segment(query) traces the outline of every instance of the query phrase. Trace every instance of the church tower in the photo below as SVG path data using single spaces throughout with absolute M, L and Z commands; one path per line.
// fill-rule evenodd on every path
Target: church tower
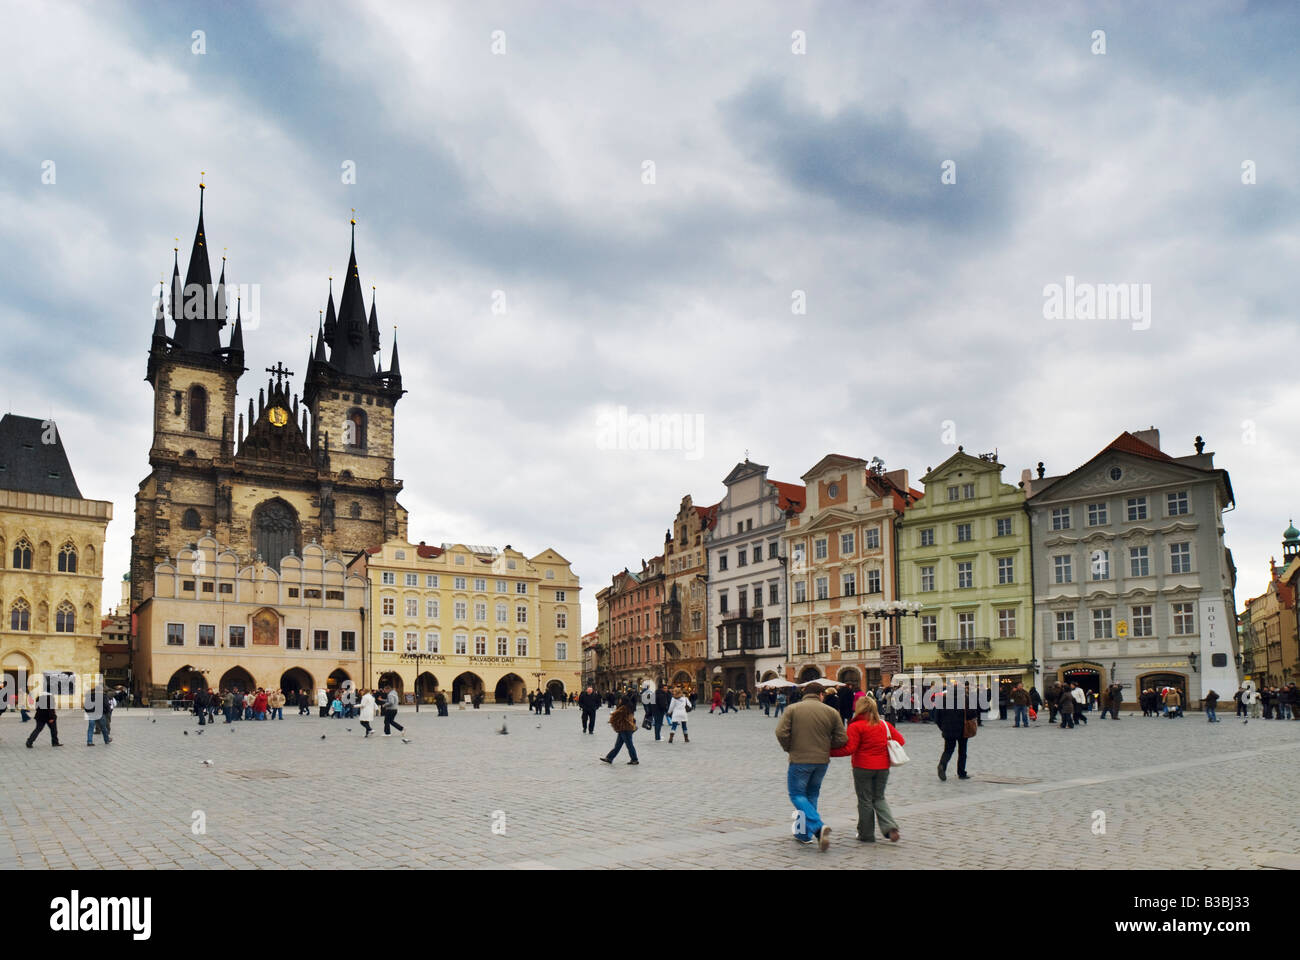
M 217 284 L 212 284 L 201 192 L 199 223 L 183 283 L 176 255 L 170 297 L 157 305 L 146 379 L 154 389 L 153 432 L 149 455 L 150 471 L 137 490 L 131 566 L 131 593 L 133 609 L 153 590 L 155 565 L 173 559 L 208 531 L 243 564 L 262 563 L 279 569 L 286 557 L 300 557 L 310 543 L 343 557 L 406 534 L 407 512 L 396 500 L 403 483 L 394 477 L 393 420 L 395 404 L 403 393 L 395 343 L 387 371 L 375 364 L 380 342 L 375 300 L 366 316 L 355 252 L 355 235 L 340 307 L 336 313 L 332 294 L 308 363 L 301 410 L 292 385 L 293 372 L 277 361 L 265 386 L 247 398 L 247 417 L 236 405 L 236 388 L 245 369 L 242 321 L 238 300 L 228 343 L 221 344 L 227 315 L 224 262 Z M 195 579 L 181 581 L 200 595 L 221 593 L 200 571 L 186 571 Z M 173 325 L 168 333 L 168 304 Z
M 396 404 L 404 393 L 395 335 L 388 370 L 380 369 L 380 335 L 374 289 L 367 317 L 355 251 L 355 222 L 353 218 L 351 251 L 340 302 L 336 311 L 331 284 L 325 312 L 305 378 L 304 397 L 311 415 L 312 445 L 329 471 L 349 483 L 382 488 L 391 500 L 384 510 L 384 537 L 398 536 L 396 496 L 402 485 L 394 479 L 394 421 Z M 338 523 L 355 518 L 339 516 Z
M 139 585 L 153 580 L 153 564 L 164 558 L 179 539 L 196 537 L 201 529 L 218 529 L 219 510 L 213 477 L 234 455 L 237 382 L 244 371 L 243 326 L 238 311 L 226 345 L 221 344 L 221 332 L 227 325 L 225 258 L 217 284 L 213 285 L 203 207 L 205 185 L 201 182 L 199 216 L 184 282 L 180 275 L 178 253 L 175 249 L 170 295 L 158 298 L 145 378 L 153 388 L 153 427 L 149 459 L 151 471 L 137 494 L 131 564 L 132 602 L 139 602 Z M 170 336 L 166 325 L 169 311 L 173 325 Z
M 169 304 L 174 327 L 172 337 L 167 335 L 163 296 L 159 297 L 146 377 L 154 390 L 153 442 L 150 456 L 210 458 L 232 453 L 237 382 L 244 369 L 242 323 L 237 316 L 226 347 L 221 344 L 220 331 L 227 326 L 227 317 L 224 256 L 219 281 L 213 286 L 204 223 L 203 197 L 204 185 L 200 183 L 200 209 L 192 250 L 183 284 L 180 275 L 177 249 L 175 253 Z

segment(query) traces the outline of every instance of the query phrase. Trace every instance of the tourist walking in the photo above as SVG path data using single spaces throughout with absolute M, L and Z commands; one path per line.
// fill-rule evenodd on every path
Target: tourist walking
M 369 690 L 365 690 L 361 696 L 359 717 L 361 726 L 364 728 L 365 732 L 363 739 L 369 737 L 372 733 L 371 722 L 374 720 L 376 708 L 376 702 L 374 697 Z
M 672 743 L 679 723 L 683 733 L 684 742 L 690 743 L 687 727 L 687 716 L 693 707 L 688 697 L 677 688 L 669 702 L 668 713 L 670 724 L 670 734 L 667 742 Z
M 1067 687 L 1060 692 L 1057 709 L 1060 714 L 1060 729 L 1075 729 L 1075 714 L 1077 704 Z
M 35 699 L 34 714 L 35 727 L 26 741 L 26 746 L 31 749 L 40 733 L 47 727 L 50 729 L 51 745 L 55 747 L 63 746 L 58 738 L 57 721 L 57 716 L 52 695 L 48 692 L 43 692 Z
M 383 712 L 384 724 L 384 736 L 391 736 L 391 728 L 396 728 L 399 732 L 404 732 L 404 727 L 397 722 L 396 717 L 398 712 L 399 698 L 394 688 L 390 684 L 386 689 L 386 698 Z
M 654 720 L 654 732 L 656 741 L 662 741 L 661 733 L 663 722 L 669 711 L 669 707 L 673 698 L 664 684 L 661 682 L 655 691 L 653 716 Z
M 598 758 L 604 763 L 611 764 L 625 744 L 630 757 L 627 765 L 638 765 L 639 761 L 633 741 L 633 737 L 637 726 L 634 708 L 625 701 L 618 706 L 611 716 L 609 722 L 617 736 L 616 743 L 609 753 Z
M 194 712 L 197 717 L 200 726 L 204 726 L 207 720 L 210 697 L 210 692 L 200 687 L 194 694 L 193 705 Z
M 276 719 L 283 720 L 283 708 L 286 702 L 286 698 L 282 690 L 276 689 L 269 694 L 268 703 L 270 710 L 271 719 Z
M 601 703 L 601 699 L 590 684 L 578 698 L 578 705 L 580 709 L 582 729 L 583 733 L 594 735 L 595 714 Z
M 806 688 L 800 701 L 785 712 L 776 726 L 775 737 L 788 755 L 787 791 L 796 811 L 793 835 L 806 846 L 816 842 L 823 853 L 829 846 L 830 828 L 823 823 L 817 809 L 820 787 L 827 771 L 831 750 L 846 744 L 848 740 L 842 721 L 837 712 L 822 702 L 822 691 L 814 685 Z
M 29 690 L 24 690 L 21 695 L 21 705 L 20 710 L 21 722 L 29 722 L 35 709 L 33 696 Z
M 1164 698 L 1164 704 L 1168 711 L 1168 718 L 1176 718 L 1182 716 L 1182 702 L 1181 695 L 1176 688 L 1170 687 L 1166 692 Z
M 720 688 L 713 688 L 711 703 L 709 714 L 713 714 L 714 710 L 721 708 L 723 704 L 722 693 Z M 722 713 L 726 713 L 724 709 Z
M 971 706 L 974 696 L 967 685 L 946 689 L 935 710 L 935 719 L 944 740 L 944 750 L 938 763 L 937 772 L 940 781 L 947 781 L 946 769 L 955 749 L 957 755 L 957 772 L 959 780 L 969 779 L 967 768 L 968 744 L 978 726 L 978 702 Z
M 1035 686 L 1031 686 L 1029 690 L 1029 705 L 1034 714 L 1040 713 L 1043 705 L 1043 700 L 1041 695 Z
M 87 746 L 94 746 L 93 737 L 97 729 L 100 733 L 105 744 L 111 743 L 111 738 L 104 722 L 105 710 L 102 693 L 97 687 L 90 687 L 83 699 L 83 708 L 88 721 L 87 732 Z
M 1119 709 L 1123 700 L 1123 695 L 1122 686 L 1118 683 L 1112 683 L 1107 689 L 1107 700 L 1112 719 L 1119 720 Z M 1102 718 L 1105 718 L 1105 709 L 1102 713 Z
M 269 703 L 269 699 L 266 691 L 259 687 L 254 699 L 254 715 L 257 721 L 265 721 L 267 718 Z
M 786 709 L 788 702 L 787 692 L 783 689 L 777 692 L 775 699 L 775 717 L 780 717 Z
M 1218 722 L 1216 710 L 1219 696 L 1214 690 L 1210 690 L 1203 699 L 1205 712 L 1210 723 Z
M 1070 684 L 1069 692 L 1076 704 L 1075 713 L 1075 720 L 1086 725 L 1088 721 L 1086 716 L 1089 706 L 1089 699 L 1087 693 L 1075 683 Z
M 319 718 L 328 718 L 329 702 L 328 695 L 324 689 L 318 689 L 316 697 L 316 704 L 319 711 Z
M 844 746 L 830 750 L 831 757 L 847 756 L 851 758 L 853 777 L 858 806 L 857 840 L 868 843 L 875 843 L 875 826 L 878 818 L 881 833 L 894 843 L 900 839 L 899 830 L 884 796 L 891 764 L 887 743 L 891 739 L 903 746 L 905 740 L 893 726 L 879 716 L 878 705 L 872 697 L 865 696 L 858 699 L 854 707 L 854 717 L 846 729 L 847 742 Z

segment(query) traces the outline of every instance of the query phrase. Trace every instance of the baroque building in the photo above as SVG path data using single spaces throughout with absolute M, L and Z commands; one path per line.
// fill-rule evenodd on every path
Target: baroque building
M 106 528 L 112 517 L 112 503 L 83 498 L 55 423 L 6 413 L 0 420 L 0 654 L 9 696 L 36 686 L 34 679 L 53 674 L 73 674 L 77 679 L 92 678 L 100 669 L 102 562 Z M 80 693 L 77 684 L 63 692 Z
M 580 583 L 567 560 L 550 548 L 530 558 L 508 545 L 503 549 L 447 543 L 437 547 L 395 539 L 358 553 L 349 564 L 350 571 L 369 582 L 369 624 L 363 686 L 373 687 L 388 683 L 408 702 L 431 703 L 440 690 L 452 704 L 481 696 L 489 703 L 526 702 L 529 690 L 549 689 L 558 699 L 581 685 Z
M 746 460 L 736 465 L 723 482 L 728 491 L 717 506 L 712 526 L 703 534 L 708 550 L 708 610 L 710 683 L 723 688 L 753 690 L 756 683 L 785 673 L 789 641 L 786 587 L 786 557 L 781 540 L 788 521 L 805 509 L 807 492 L 803 485 L 771 480 L 767 476 L 768 466 Z
M 987 674 L 1000 678 L 1002 704 L 1017 681 L 1029 688 L 1035 682 L 1030 540 L 1023 488 L 1002 482 L 1003 466 L 994 454 L 969 455 L 959 446 L 957 452 L 923 477 L 924 496 L 912 504 L 899 524 L 899 578 L 902 597 L 922 603 L 918 618 L 904 618 L 900 623 L 906 670 L 919 667 L 926 675 Z
M 865 615 L 866 604 L 896 600 L 898 594 L 895 525 L 917 491 L 909 490 L 907 470 L 885 472 L 881 463 L 831 453 L 804 474 L 808 505 L 788 520 L 784 536 L 789 563 L 789 599 L 790 663 L 799 682 L 827 676 L 862 691 L 879 685 L 888 665 L 882 663 L 882 648 L 898 644 L 887 622 Z
M 189 699 L 198 688 L 246 693 L 258 688 L 308 691 L 314 700 L 315 691 L 360 682 L 366 595 L 365 578 L 348 573 L 342 560 L 311 542 L 297 555 L 285 555 L 277 565 L 248 558 L 224 546 L 213 536 L 199 536 L 193 546 L 180 549 L 175 559 L 157 564 L 144 601 L 135 610 L 138 634 L 138 670 L 142 696 L 148 700 Z
M 718 504 L 706 507 L 695 506 L 689 493 L 682 500 L 672 527 L 665 538 L 664 559 L 667 588 L 662 615 L 662 630 L 665 653 L 664 680 L 704 698 L 708 693 L 707 657 L 708 623 L 707 587 L 708 576 L 707 553 L 704 536 L 715 525 Z
M 192 546 L 205 530 L 245 565 L 259 559 L 277 570 L 285 557 L 302 555 L 307 544 L 315 543 L 328 553 L 350 556 L 371 545 L 406 536 L 407 514 L 396 499 L 403 485 L 394 475 L 393 427 L 396 405 L 403 392 L 396 342 L 387 370 L 379 366 L 380 334 L 374 297 L 367 313 L 355 251 L 355 220 L 348 266 L 337 311 L 331 287 L 306 368 L 301 404 L 291 385 L 292 372 L 277 362 L 266 383 L 242 410 L 236 393 L 244 368 L 244 333 L 239 300 L 229 321 L 224 258 L 218 281 L 213 285 L 201 185 L 199 218 L 183 282 L 176 251 L 169 297 L 157 303 L 146 377 L 154 393 L 150 470 L 137 491 L 131 554 L 132 605 L 141 604 L 154 583 L 156 568 Z
M 1235 568 L 1224 542 L 1223 512 L 1236 505 L 1230 480 L 1197 436 L 1194 454 L 1176 457 L 1162 450 L 1157 429 L 1123 433 L 1083 465 L 1061 476 L 1047 477 L 1040 463 L 1037 479 L 1024 472 L 1033 559 L 1034 608 L 1046 684 L 1058 678 L 1098 692 L 1117 682 L 1122 686 L 1124 702 L 1134 703 L 1141 688 L 1169 686 L 1182 690 L 1185 705 L 1197 704 L 1210 689 L 1230 698 L 1240 683 L 1236 651 Z

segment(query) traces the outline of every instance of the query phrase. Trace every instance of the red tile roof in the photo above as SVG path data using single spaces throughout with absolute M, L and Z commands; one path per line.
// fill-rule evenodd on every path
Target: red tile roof
M 713 530 L 716 524 L 718 507 L 720 507 L 721 501 L 711 506 L 703 507 L 695 507 L 700 522 L 704 529 Z
M 777 488 L 779 496 L 778 503 L 779 508 L 783 510 L 792 509 L 796 512 L 802 512 L 807 502 L 807 490 L 804 485 L 778 481 L 770 480 L 771 484 Z
M 445 552 L 441 547 L 428 546 L 422 542 L 416 549 L 417 555 L 421 558 L 428 559 L 440 556 Z
M 1173 458 L 1134 436 L 1126 430 L 1102 450 L 1116 450 L 1152 459 L 1172 462 Z

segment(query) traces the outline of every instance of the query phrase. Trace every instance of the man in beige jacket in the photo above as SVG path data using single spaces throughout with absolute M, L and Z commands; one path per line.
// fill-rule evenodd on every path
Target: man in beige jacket
M 816 842 L 823 853 L 829 846 L 830 828 L 821 821 L 817 809 L 820 787 L 828 768 L 831 749 L 847 744 L 847 735 L 839 713 L 822 702 L 823 691 L 817 685 L 805 688 L 801 701 L 788 708 L 779 719 L 775 732 L 776 738 L 789 757 L 787 780 L 788 793 L 795 808 L 793 831 L 796 839 L 807 846 Z

